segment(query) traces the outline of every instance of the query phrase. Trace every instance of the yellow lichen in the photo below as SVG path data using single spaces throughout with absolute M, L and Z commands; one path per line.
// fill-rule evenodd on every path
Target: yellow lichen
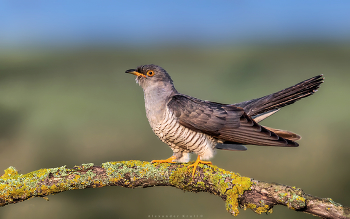
M 226 209 L 232 214 L 236 216 L 239 212 L 238 208 L 239 206 L 238 199 L 244 192 L 249 189 L 252 183 L 250 178 L 246 177 L 242 177 L 238 174 L 233 173 L 219 168 L 213 165 L 199 164 L 196 171 L 196 174 L 200 174 L 203 176 L 203 180 L 207 181 L 213 187 L 212 192 L 217 194 L 221 196 L 226 196 Z M 199 179 L 196 184 L 192 184 L 193 181 L 184 180 L 191 175 L 192 170 L 189 171 L 187 168 L 188 165 L 184 165 L 177 168 L 172 172 L 169 179 L 170 183 L 178 188 L 182 189 L 186 191 L 201 191 L 201 189 L 205 190 L 206 186 L 204 182 Z M 200 171 L 197 169 L 201 169 Z
M 230 182 L 233 186 L 230 190 L 226 192 L 227 196 L 226 204 L 226 208 L 229 212 L 235 216 L 238 215 L 239 212 L 238 207 L 238 198 L 245 192 L 243 191 L 249 190 L 252 184 L 251 179 L 247 177 L 242 177 L 236 174 L 233 174 L 234 176 L 233 180 Z
M 188 170 L 189 169 L 185 166 L 181 167 L 180 167 L 173 171 L 174 172 L 170 175 L 169 180 L 170 183 L 178 188 L 183 188 L 185 187 L 184 183 L 184 179 L 187 174 Z
M 12 176 L 18 175 L 18 172 L 14 167 L 10 166 L 10 167 L 4 170 L 4 174 L 0 177 L 4 179 L 5 179 L 9 177 L 14 177 Z
M 268 211 L 270 210 L 268 205 L 264 205 L 264 206 L 257 207 L 254 211 L 255 212 L 258 214 L 270 212 Z
M 251 203 L 248 203 L 244 205 L 245 209 L 245 211 L 247 207 L 251 209 L 255 209 L 257 206 L 255 204 Z
M 148 162 L 134 160 L 132 161 L 108 162 L 101 164 L 104 169 L 107 177 L 100 179 L 95 179 L 96 172 L 91 171 L 94 164 L 86 164 L 70 169 L 63 167 L 48 169 L 41 169 L 24 175 L 20 174 L 12 167 L 8 168 L 0 179 L 0 193 L 10 198 L 23 198 L 35 196 L 44 196 L 67 190 L 82 189 L 88 186 L 95 187 L 101 187 L 116 184 L 128 187 L 134 187 L 137 180 L 144 178 L 160 179 L 163 180 L 168 178 L 171 185 L 186 191 L 207 191 L 208 189 L 226 199 L 226 208 L 231 214 L 238 215 L 238 198 L 247 190 L 249 190 L 252 184 L 251 179 L 219 168 L 213 165 L 199 164 L 196 170 L 196 175 L 195 179 L 191 179 L 192 169 L 186 167 L 190 164 L 182 164 L 156 163 L 152 164 Z M 254 208 L 256 212 L 263 212 L 267 206 L 258 206 L 246 205 L 250 208 Z M 1 182 L 1 180 L 13 180 L 10 185 Z M 50 182 L 44 186 L 42 182 Z

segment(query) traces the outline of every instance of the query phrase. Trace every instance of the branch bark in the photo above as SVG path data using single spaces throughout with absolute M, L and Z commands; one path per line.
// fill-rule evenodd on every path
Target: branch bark
M 42 169 L 25 174 L 19 174 L 14 167 L 9 167 L 0 178 L 0 206 L 21 202 L 33 197 L 44 197 L 48 195 L 70 190 L 101 187 L 108 186 L 120 186 L 128 188 L 162 186 L 170 186 L 178 188 L 185 191 L 194 192 L 208 192 L 220 197 L 225 201 L 227 210 L 234 216 L 238 215 L 240 207 L 245 209 L 249 208 L 258 214 L 272 212 L 273 205 L 283 205 L 291 209 L 308 213 L 325 218 L 350 218 L 350 208 L 341 205 L 328 198 L 319 198 L 305 193 L 299 188 L 273 183 L 264 182 L 241 176 L 237 173 L 226 171 L 215 166 L 200 164 L 193 179 L 191 177 L 191 170 L 186 167 L 190 164 L 152 164 L 148 162 L 136 161 L 122 161 L 120 162 L 110 162 L 104 163 L 100 166 L 94 166 L 94 164 L 85 164 L 71 168 L 62 167 L 47 169 Z

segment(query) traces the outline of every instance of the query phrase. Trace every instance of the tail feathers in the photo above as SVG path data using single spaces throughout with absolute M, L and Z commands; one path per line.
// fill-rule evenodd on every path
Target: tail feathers
M 225 142 L 223 143 L 219 143 L 216 145 L 216 149 L 226 150 L 235 151 L 245 151 L 248 149 L 245 146 L 237 143 L 231 142 Z
M 323 82 L 324 78 L 323 75 L 319 75 L 299 83 L 293 86 L 272 94 L 259 98 L 248 101 L 243 102 L 233 105 L 237 106 L 242 107 L 246 113 L 250 116 L 255 116 L 266 112 L 275 110 L 280 108 L 291 104 L 301 99 L 311 95 L 317 91 L 317 90 Z
M 279 136 L 285 139 L 291 140 L 292 141 L 296 141 L 301 139 L 301 136 L 295 133 L 289 131 L 277 129 L 272 128 L 268 127 L 263 127 L 273 132 Z
M 264 127 L 260 125 L 249 116 L 245 112 L 240 119 L 240 127 L 231 129 L 230 128 L 221 130 L 219 138 L 220 140 L 224 141 L 224 146 L 219 145 L 219 147 L 226 147 L 223 149 L 229 150 L 233 150 L 229 148 L 234 146 L 225 146 L 225 144 L 237 145 L 241 144 L 242 145 L 254 145 L 265 146 L 288 147 L 298 147 L 299 144 L 291 140 L 282 137 Z M 234 149 L 237 150 L 236 146 Z
M 268 130 L 273 132 L 276 134 L 281 137 L 292 141 L 296 141 L 301 139 L 301 136 L 297 134 L 286 130 L 276 129 L 263 126 Z M 278 111 L 280 110 L 278 109 L 271 111 L 260 114 L 254 117 L 254 121 L 258 123 L 265 119 L 266 118 L 272 115 Z

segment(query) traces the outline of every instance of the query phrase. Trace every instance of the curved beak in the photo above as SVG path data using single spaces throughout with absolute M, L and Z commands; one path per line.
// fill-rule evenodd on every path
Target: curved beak
M 145 78 L 147 77 L 143 74 L 139 72 L 138 73 L 136 69 L 128 69 L 130 70 L 126 70 L 125 73 L 133 74 L 133 75 L 145 77 Z

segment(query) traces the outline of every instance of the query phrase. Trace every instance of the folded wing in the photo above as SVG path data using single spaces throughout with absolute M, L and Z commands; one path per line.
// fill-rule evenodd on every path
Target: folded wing
M 246 114 L 243 108 L 235 106 L 200 100 L 189 96 L 179 94 L 172 97 L 172 98 L 168 103 L 168 107 L 171 112 L 173 112 L 179 123 L 184 126 L 195 131 L 204 133 L 209 135 L 224 142 L 231 142 L 239 144 L 245 144 L 269 146 L 278 146 L 295 147 L 299 146 L 296 142 L 282 138 L 273 132 L 257 124 L 250 116 Z

